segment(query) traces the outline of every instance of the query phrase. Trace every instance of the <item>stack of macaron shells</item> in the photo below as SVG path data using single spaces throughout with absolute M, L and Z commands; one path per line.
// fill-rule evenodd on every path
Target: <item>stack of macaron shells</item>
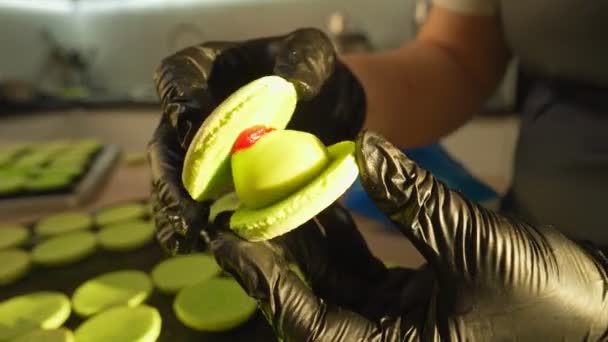
M 0 197 L 10 197 L 26 193 L 36 193 L 62 190 L 68 188 L 87 171 L 88 167 L 98 151 L 103 147 L 102 143 L 95 139 L 80 139 L 76 140 L 57 140 L 16 144 L 0 147 Z
M 296 107 L 298 99 L 295 86 L 280 76 L 263 76 L 240 88 L 223 102 L 207 117 L 194 137 L 186 153 L 182 177 L 183 184 L 193 199 L 199 201 L 213 201 L 209 220 L 213 221 L 216 215 L 225 211 L 233 212 L 229 221 L 230 228 L 243 238 L 254 241 L 271 239 L 298 227 L 335 202 L 356 181 L 358 170 L 354 156 L 354 141 L 341 141 L 327 147 L 313 134 L 286 128 Z
M 12 297 L 0 302 L 0 340 L 25 341 L 29 338 L 58 341 L 157 341 L 161 332 L 163 318 L 158 308 L 147 302 L 155 292 L 172 300 L 173 315 L 183 324 L 183 328 L 201 332 L 219 332 L 232 329 L 246 322 L 258 310 L 255 301 L 246 294 L 234 279 L 226 276 L 210 254 L 201 252 L 188 255 L 163 258 L 150 269 L 121 268 L 119 262 L 116 270 L 100 273 L 79 284 L 69 291 L 47 290 L 42 283 L 39 290 Z M 48 216 L 29 226 L 12 226 L 0 227 L 0 261 L 19 258 L 18 253 L 23 256 L 29 270 L 36 273 L 36 266 L 51 269 L 71 266 L 80 260 L 93 255 L 99 246 L 117 253 L 125 251 L 135 251 L 153 240 L 154 227 L 149 216 L 150 203 L 135 201 L 111 206 L 93 213 L 73 210 Z M 6 279 L 5 283 L 0 283 L 0 289 L 20 280 L 22 276 L 3 277 L 4 266 L 0 266 L 0 279 Z M 74 315 L 82 322 L 71 329 L 63 325 Z M 112 230 L 110 241 L 104 246 L 104 233 Z M 13 267 L 18 267 L 18 262 L 12 261 Z

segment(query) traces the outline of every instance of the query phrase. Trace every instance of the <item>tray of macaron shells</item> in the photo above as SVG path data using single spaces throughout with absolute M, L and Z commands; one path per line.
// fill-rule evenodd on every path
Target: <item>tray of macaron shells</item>
M 0 341 L 51 341 L 55 342 L 86 341 L 120 342 L 183 341 L 273 341 L 277 339 L 253 299 L 246 294 L 234 279 L 222 271 L 211 254 L 203 251 L 185 255 L 170 257 L 164 253 L 154 238 L 155 228 L 150 216 L 151 204 L 143 200 L 116 203 L 93 212 L 73 210 L 55 213 L 26 225 L 0 226 Z
M 96 139 L 82 139 L 78 140 L 59 140 L 25 143 L 18 143 L 0 147 L 0 195 L 0 199 L 31 196 L 49 193 L 65 192 L 82 178 L 90 168 L 93 162 L 103 149 L 104 145 Z
M 94 138 L 82 138 L 80 139 L 67 139 L 31 142 L 17 142 L 6 145 L 0 145 L 0 212 L 19 212 L 25 209 L 29 211 L 44 210 L 53 210 L 72 207 L 89 199 L 100 189 L 111 174 L 121 155 L 121 147 L 106 143 Z

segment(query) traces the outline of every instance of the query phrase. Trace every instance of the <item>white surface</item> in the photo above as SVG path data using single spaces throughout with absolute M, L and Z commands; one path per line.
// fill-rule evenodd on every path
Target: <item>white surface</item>
M 57 11 L 55 6 L 42 6 L 45 0 L 26 0 L 40 4 L 33 9 L 27 6 L 15 6 L 15 1 L 0 0 L 0 43 L 3 51 L 0 66 L 0 80 L 6 75 L 31 80 L 33 71 L 41 66 L 45 51 L 40 45 L 37 31 L 43 28 L 50 28 L 68 48 L 75 45 L 84 51 L 96 50 L 93 66 L 93 74 L 97 82 L 118 90 L 146 87 L 150 85 L 154 68 L 162 58 L 183 47 L 208 40 L 237 40 L 284 33 L 301 27 L 310 26 L 326 29 L 331 14 L 337 11 L 343 12 L 355 26 L 368 33 L 373 44 L 382 49 L 397 46 L 405 39 L 413 36 L 413 0 L 381 0 L 377 1 L 357 0 L 201 0 L 197 1 L 185 0 L 168 1 L 164 0 L 118 1 L 81 0 L 69 11 Z
M 48 29 L 60 43 L 68 47 L 76 46 L 80 38 L 71 19 L 71 13 L 62 11 L 37 9 L 33 8 L 16 8 L 0 1 L 0 80 L 13 79 L 34 80 L 48 55 L 48 48 L 42 41 L 41 32 Z

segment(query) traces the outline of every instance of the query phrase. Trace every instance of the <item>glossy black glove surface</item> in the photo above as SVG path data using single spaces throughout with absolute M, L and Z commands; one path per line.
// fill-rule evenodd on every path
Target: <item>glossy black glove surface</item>
M 599 251 L 583 248 L 549 227 L 533 227 L 517 220 L 505 217 L 468 201 L 459 194 L 449 189 L 379 136 L 365 131 L 357 140 L 357 157 L 364 186 L 375 202 L 424 256 L 429 263 L 419 270 L 387 269 L 370 255 L 352 223 L 340 222 L 322 216 L 276 241 L 260 243 L 247 242 L 227 232 L 221 232 L 211 245 L 221 266 L 235 276 L 249 293 L 258 300 L 279 335 L 288 341 L 600 341 L 608 339 L 608 284 L 606 260 Z M 288 270 L 285 249 L 291 253 L 310 278 L 310 288 Z M 311 234 L 320 229 L 326 234 Z
M 365 98 L 362 88 L 346 67 L 337 60 L 331 43 L 323 33 L 314 29 L 301 29 L 286 35 L 239 42 L 209 42 L 183 50 L 163 60 L 155 75 L 155 82 L 163 113 L 160 123 L 149 145 L 149 155 L 152 171 L 153 185 L 154 215 L 158 229 L 157 238 L 170 253 L 185 253 L 204 247 L 199 235 L 206 225 L 209 203 L 195 203 L 182 186 L 181 177 L 184 156 L 191 140 L 206 117 L 228 96 L 242 86 L 260 77 L 273 74 L 282 76 L 297 86 L 299 101 L 289 127 L 314 133 L 327 144 L 354 137 L 363 125 L 365 109 Z

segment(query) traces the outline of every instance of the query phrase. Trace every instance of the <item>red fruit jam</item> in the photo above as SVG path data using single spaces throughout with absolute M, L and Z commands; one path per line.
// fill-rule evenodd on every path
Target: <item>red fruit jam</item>
M 264 125 L 257 125 L 246 129 L 241 132 L 237 138 L 232 148 L 231 154 L 233 154 L 239 151 L 247 148 L 251 146 L 265 134 L 275 130 L 275 128 L 263 126 Z

